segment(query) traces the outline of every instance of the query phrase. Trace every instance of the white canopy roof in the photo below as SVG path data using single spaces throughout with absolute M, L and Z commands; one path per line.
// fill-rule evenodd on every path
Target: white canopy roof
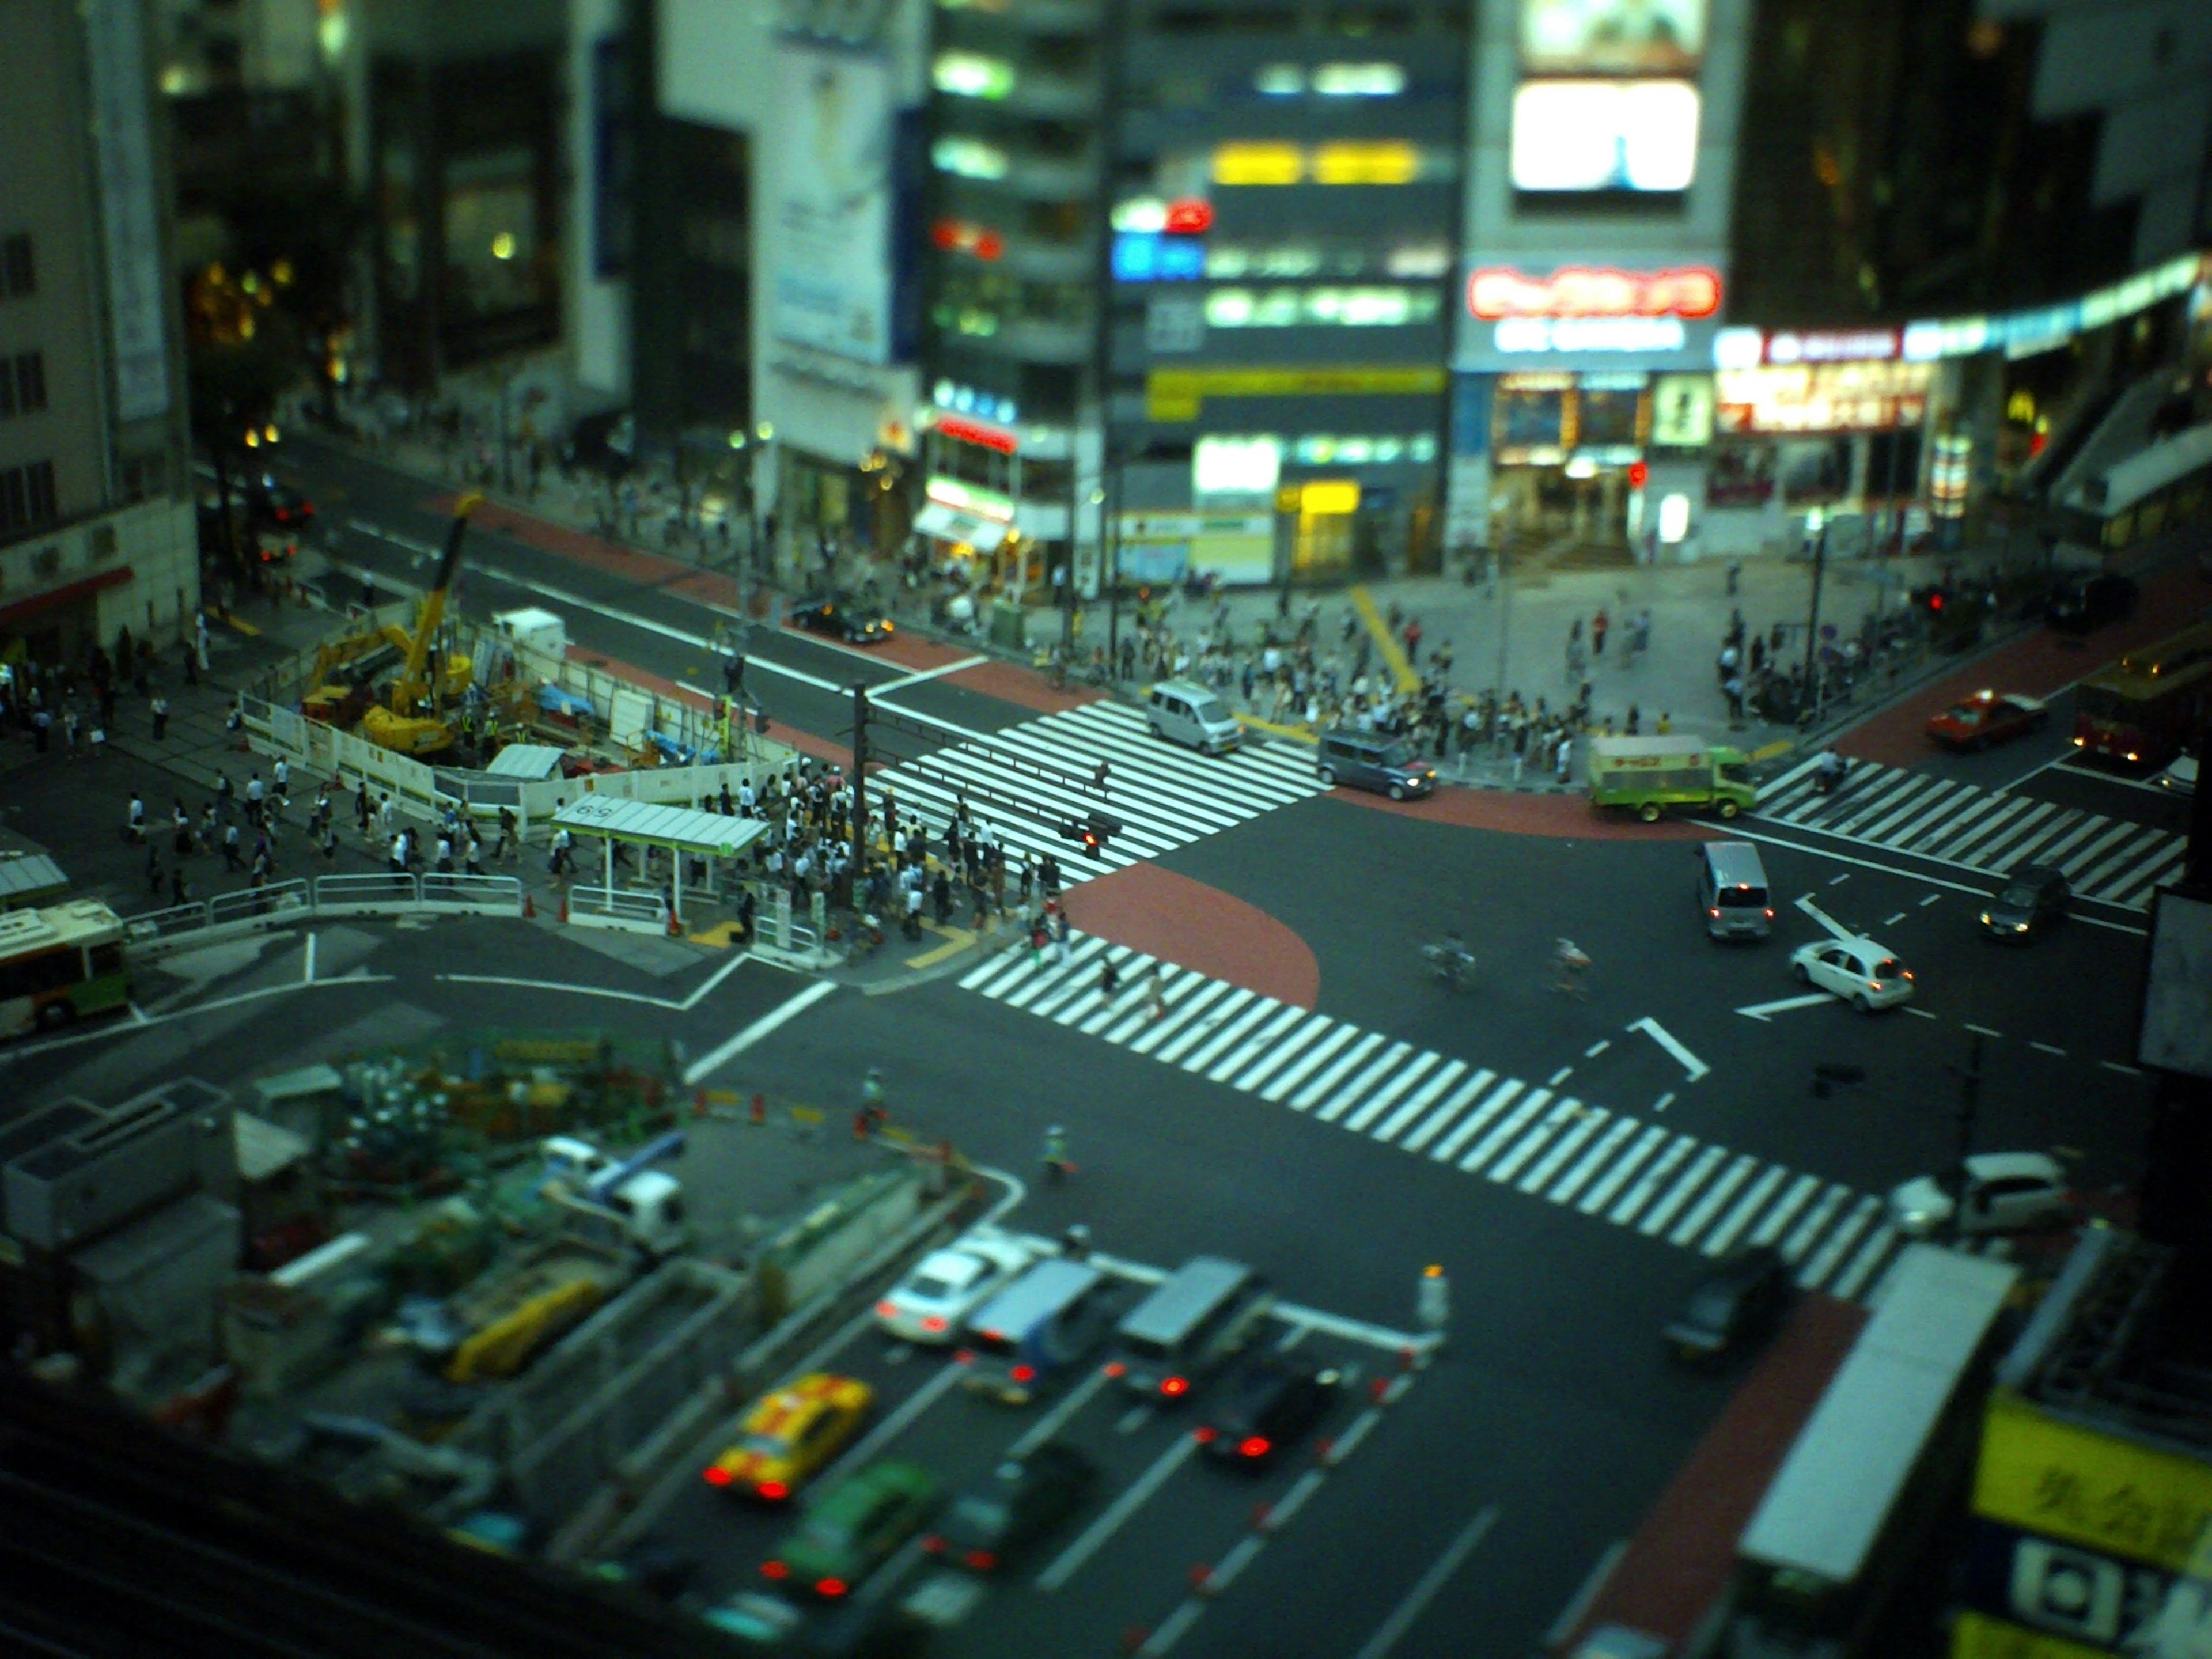
M 604 836 L 633 844 L 661 847 L 697 855 L 732 857 L 770 829 L 764 820 L 727 816 L 687 807 L 587 794 L 557 809 L 552 822 L 579 833 Z

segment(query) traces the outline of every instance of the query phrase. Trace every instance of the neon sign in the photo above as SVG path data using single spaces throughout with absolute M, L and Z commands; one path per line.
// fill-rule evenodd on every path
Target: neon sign
M 1532 276 L 1509 267 L 1485 267 L 1474 270 L 1468 280 L 1467 303 L 1470 313 L 1479 319 L 1498 321 L 1517 319 L 1701 319 L 1714 315 L 1720 308 L 1724 288 L 1719 272 L 1708 267 L 1691 266 L 1650 271 L 1630 271 L 1607 267 L 1566 266 L 1543 276 Z
M 945 437 L 981 446 L 1003 454 L 1012 455 L 1018 448 L 1018 440 L 1013 434 L 980 422 L 953 415 L 940 415 L 935 422 L 937 430 Z

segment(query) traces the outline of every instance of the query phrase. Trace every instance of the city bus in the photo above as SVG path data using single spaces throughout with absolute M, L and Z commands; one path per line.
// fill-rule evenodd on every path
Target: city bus
M 2212 715 L 2212 623 L 2207 623 L 2129 653 L 2084 679 L 2077 688 L 2074 746 L 2134 765 L 2157 767 L 2169 763 Z
M 0 1040 L 63 1026 L 82 1017 L 126 1006 L 131 994 L 122 920 L 106 904 L 96 899 L 80 899 L 53 906 L 0 914 Z

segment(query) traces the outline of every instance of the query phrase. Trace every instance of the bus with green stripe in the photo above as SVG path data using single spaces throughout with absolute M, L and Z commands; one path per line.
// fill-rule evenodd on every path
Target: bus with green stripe
M 0 1040 L 64 1027 L 82 1017 L 120 1009 L 128 1005 L 132 990 L 125 945 L 125 923 L 110 907 L 97 899 L 79 899 L 42 908 L 27 908 L 0 914 Z

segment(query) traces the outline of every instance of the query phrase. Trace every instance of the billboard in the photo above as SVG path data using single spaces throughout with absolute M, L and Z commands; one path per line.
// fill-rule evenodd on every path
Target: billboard
M 1705 50 L 1706 0 L 1523 0 L 1519 28 L 1523 73 L 1533 76 L 1685 76 L 1695 74 Z
M 879 366 L 891 361 L 894 325 L 894 277 L 891 242 L 896 113 L 890 65 L 881 59 L 810 44 L 783 42 L 776 46 L 781 79 L 793 90 L 781 138 L 771 216 L 770 330 L 776 339 Z

